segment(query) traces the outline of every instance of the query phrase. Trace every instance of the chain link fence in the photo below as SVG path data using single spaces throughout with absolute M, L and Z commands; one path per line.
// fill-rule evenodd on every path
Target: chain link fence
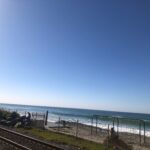
M 44 120 L 47 118 L 48 122 L 46 121 L 47 123 L 46 128 L 53 131 L 75 136 L 77 138 L 82 138 L 101 143 L 110 135 L 111 128 L 115 128 L 114 129 L 116 133 L 119 137 L 121 139 L 127 143 L 132 145 L 133 144 L 138 144 L 138 145 L 150 147 L 150 121 L 141 120 L 128 118 L 115 117 L 107 116 L 94 115 L 89 117 L 66 116 L 64 115 L 55 115 L 50 113 L 49 112 L 47 117 L 45 113 L 41 112 L 30 112 L 31 114 L 31 118 L 34 120 Z M 27 112 L 23 111 L 13 110 L 11 110 L 10 109 L 6 111 L 15 111 L 22 115 L 27 115 Z
M 84 118 L 72 117 L 72 119 L 67 119 L 70 117 L 63 116 L 59 116 L 51 121 L 51 118 L 55 118 L 53 117 L 55 116 L 51 117 L 52 114 L 49 113 L 48 129 L 51 130 L 75 136 L 76 137 L 82 138 L 90 140 L 97 142 L 103 142 L 106 138 L 106 137 L 110 136 L 110 131 L 113 127 L 116 133 L 119 137 L 121 139 L 127 143 L 132 145 L 133 144 L 143 145 L 146 146 L 150 147 L 150 122 L 142 120 L 115 117 L 103 116 L 99 116 L 95 115 L 88 118 Z

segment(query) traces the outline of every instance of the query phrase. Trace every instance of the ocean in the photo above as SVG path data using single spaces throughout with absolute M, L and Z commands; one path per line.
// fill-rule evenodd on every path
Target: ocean
M 91 121 L 93 116 L 94 120 L 93 118 L 93 125 L 96 126 L 96 120 L 97 122 L 97 126 L 103 128 L 107 128 L 109 123 L 110 126 L 113 126 L 113 121 L 114 117 L 118 118 L 119 120 L 119 131 L 122 132 L 132 132 L 138 134 L 139 132 L 139 125 L 140 121 L 142 122 L 141 127 L 142 134 L 144 134 L 144 126 L 143 122 L 145 122 L 145 128 L 147 137 L 148 136 L 150 136 L 150 114 L 135 113 L 123 112 L 110 111 L 98 110 L 83 109 L 67 108 L 54 107 L 42 106 L 19 105 L 13 104 L 0 104 L 0 108 L 7 109 L 7 110 L 16 111 L 21 114 L 25 114 L 25 112 L 29 112 L 46 113 L 47 110 L 48 112 L 48 121 L 51 122 L 57 122 L 60 117 L 63 120 L 71 121 L 73 122 L 77 120 L 81 123 L 88 125 L 91 125 L 92 121 Z M 114 124 L 114 125 L 117 129 L 117 122 L 115 119 Z

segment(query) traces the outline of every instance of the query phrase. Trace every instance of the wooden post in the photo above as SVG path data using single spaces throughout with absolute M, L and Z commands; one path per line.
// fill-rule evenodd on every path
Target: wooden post
M 93 132 L 93 116 L 91 119 L 91 136 Z
M 114 123 L 115 117 L 113 117 L 113 129 L 114 127 Z
M 108 125 L 108 140 L 110 136 L 109 133 L 109 123 Z
M 46 125 L 47 125 L 48 115 L 48 111 L 46 111 L 45 124 Z
M 76 139 L 78 136 L 78 123 L 79 121 L 77 119 L 76 128 Z
M 117 135 L 119 138 L 119 118 L 117 118 Z
M 96 117 L 96 135 L 97 133 L 97 127 L 98 119 L 96 115 Z
M 109 123 L 108 125 L 108 134 L 107 145 L 107 149 L 109 146 Z
M 141 146 L 141 119 L 139 122 L 139 140 Z
M 144 130 L 144 145 L 146 143 L 146 139 L 145 132 L 145 121 L 143 122 Z
M 60 129 L 60 118 L 59 116 L 58 125 L 58 132 Z

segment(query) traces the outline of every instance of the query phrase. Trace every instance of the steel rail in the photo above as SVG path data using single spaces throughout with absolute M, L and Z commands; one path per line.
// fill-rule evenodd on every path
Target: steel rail
M 10 145 L 20 149 L 23 150 L 32 150 L 29 148 L 24 146 L 13 141 L 4 137 L 0 136 L 0 140 L 5 142 L 6 143 L 10 144 Z

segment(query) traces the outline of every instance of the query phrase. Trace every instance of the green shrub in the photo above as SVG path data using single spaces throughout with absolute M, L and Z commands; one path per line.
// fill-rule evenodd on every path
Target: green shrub
M 18 118 L 20 115 L 16 112 L 10 112 L 5 110 L 1 110 L 0 108 L 0 120 L 5 119 L 7 119 L 9 117 L 14 118 Z

